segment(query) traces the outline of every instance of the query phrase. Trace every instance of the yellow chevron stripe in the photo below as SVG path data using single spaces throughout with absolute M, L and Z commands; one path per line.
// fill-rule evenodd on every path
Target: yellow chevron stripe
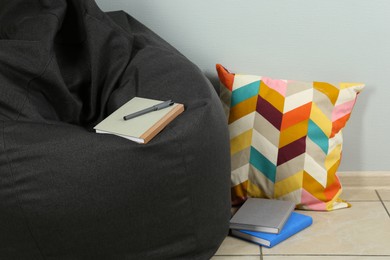
M 290 177 L 283 179 L 283 180 L 276 183 L 275 184 L 274 194 L 275 198 L 278 198 L 294 191 L 302 188 L 302 183 L 303 175 L 304 171 L 300 171 Z
M 333 105 L 336 103 L 339 91 L 340 90 L 336 87 L 328 83 L 322 82 L 313 82 L 313 87 L 319 91 L 325 94 L 329 99 L 332 103 Z
M 228 123 L 230 124 L 240 118 L 246 115 L 255 111 L 257 102 L 257 96 L 254 96 L 238 104 L 231 108 Z
M 275 90 L 270 88 L 262 81 L 261 81 L 259 94 L 262 98 L 266 100 L 270 103 L 278 110 L 281 112 L 283 112 L 284 102 L 285 98 L 278 92 Z
M 339 144 L 331 151 L 330 152 L 327 156 L 325 162 L 325 167 L 327 170 L 327 171 L 335 165 L 335 163 L 339 162 L 341 158 L 342 146 L 342 144 Z
M 363 83 L 351 82 L 343 82 L 339 84 L 340 88 L 340 89 L 344 89 L 354 87 L 358 88 L 357 89 L 356 93 L 357 92 L 359 92 L 362 88 L 363 90 L 364 85 Z
M 332 129 L 332 123 L 330 119 L 325 115 L 315 103 L 313 103 L 312 106 L 310 117 L 310 118 L 328 137 L 331 135 Z
M 298 123 L 280 132 L 279 148 L 281 148 L 297 140 L 302 137 L 307 135 L 308 127 L 308 120 L 306 120 Z
M 337 174 L 336 176 L 340 160 L 339 159 L 330 169 L 329 167 L 327 178 L 327 189 L 336 183 L 337 184 L 341 184 L 339 180 Z M 334 197 L 335 194 L 331 194 L 332 192 L 333 191 L 328 191 L 328 200 Z M 339 190 L 339 187 L 337 187 L 336 190 Z M 326 194 L 326 191 L 325 192 Z
M 253 129 L 251 129 L 247 131 L 238 136 L 237 136 L 230 140 L 231 149 L 231 155 L 233 155 L 238 152 L 242 150 L 251 146 L 252 134 Z
M 249 197 L 262 198 L 266 197 L 265 193 L 262 191 L 260 187 L 253 183 L 249 180 L 248 179 L 247 193 Z
M 247 195 L 247 191 L 248 181 L 246 181 L 244 182 L 239 184 L 231 187 L 232 199 L 236 198 L 234 197 L 241 198 L 246 197 Z
M 302 184 L 303 182 L 303 188 L 313 196 L 318 199 L 322 201 L 326 201 L 326 197 L 324 193 L 324 186 L 321 184 L 309 174 L 306 172 L 304 172 L 303 175 Z

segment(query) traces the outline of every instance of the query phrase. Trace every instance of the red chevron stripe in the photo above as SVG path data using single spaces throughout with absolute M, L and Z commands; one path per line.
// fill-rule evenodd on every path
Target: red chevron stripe
M 351 114 L 348 114 L 340 118 L 332 123 L 332 130 L 330 138 L 334 137 L 346 124 L 349 119 Z
M 225 68 L 220 64 L 216 64 L 216 69 L 221 82 L 223 83 L 223 85 L 231 91 L 232 91 L 234 79 L 235 74 L 231 73 Z
M 280 165 L 306 152 L 306 136 L 303 136 L 303 137 L 279 149 L 278 157 L 277 161 L 277 165 Z
M 312 102 L 310 102 L 306 104 L 296 108 L 284 114 L 282 121 L 281 127 L 281 131 L 289 127 L 302 121 L 307 120 L 310 116 L 311 109 L 312 105 Z
M 261 115 L 275 127 L 275 128 L 280 129 L 281 124 L 282 122 L 283 114 L 278 110 L 271 104 L 266 100 L 264 99 L 259 95 L 258 97 L 256 111 Z

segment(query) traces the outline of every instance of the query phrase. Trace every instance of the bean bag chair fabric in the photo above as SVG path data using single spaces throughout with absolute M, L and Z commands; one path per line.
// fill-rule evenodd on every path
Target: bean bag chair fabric
M 92 0 L 5 0 L 0 3 L 0 259 L 208 259 L 213 255 L 228 232 L 228 222 L 230 215 L 230 175 L 229 140 L 225 118 L 216 92 L 200 70 L 175 49 L 146 27 L 122 11 L 103 13 Z M 185 111 L 171 123 L 148 144 L 142 145 L 117 136 L 96 134 L 93 127 L 134 96 L 164 100 L 171 99 L 185 105 Z

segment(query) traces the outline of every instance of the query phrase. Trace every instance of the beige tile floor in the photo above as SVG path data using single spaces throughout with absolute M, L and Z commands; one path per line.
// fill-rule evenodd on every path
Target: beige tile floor
M 306 214 L 313 217 L 313 224 L 308 228 L 270 249 L 229 236 L 227 237 L 218 250 L 212 260 L 252 260 L 256 259 L 269 260 L 308 260 L 312 259 L 321 260 L 367 260 L 365 259 L 381 260 L 390 259 L 390 188 L 382 189 L 351 187 L 353 188 L 345 188 L 341 197 L 352 204 L 351 208 L 327 212 L 300 211 L 300 213 Z

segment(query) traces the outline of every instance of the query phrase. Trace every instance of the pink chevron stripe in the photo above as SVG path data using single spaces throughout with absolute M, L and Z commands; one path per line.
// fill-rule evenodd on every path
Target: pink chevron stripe
M 356 99 L 352 99 L 354 100 L 349 101 L 335 107 L 332 113 L 332 122 L 333 122 L 343 117 L 348 114 L 350 114 L 352 110 L 355 103 Z
M 285 96 L 286 94 L 287 86 L 287 82 L 283 80 L 274 79 L 266 77 L 262 77 L 262 81 L 269 87 L 275 90 L 281 94 L 281 95 Z
M 326 203 L 322 201 L 317 199 L 304 189 L 302 189 L 301 196 L 301 204 L 302 204 L 308 207 L 309 209 L 314 210 L 321 211 L 325 211 L 326 209 Z

